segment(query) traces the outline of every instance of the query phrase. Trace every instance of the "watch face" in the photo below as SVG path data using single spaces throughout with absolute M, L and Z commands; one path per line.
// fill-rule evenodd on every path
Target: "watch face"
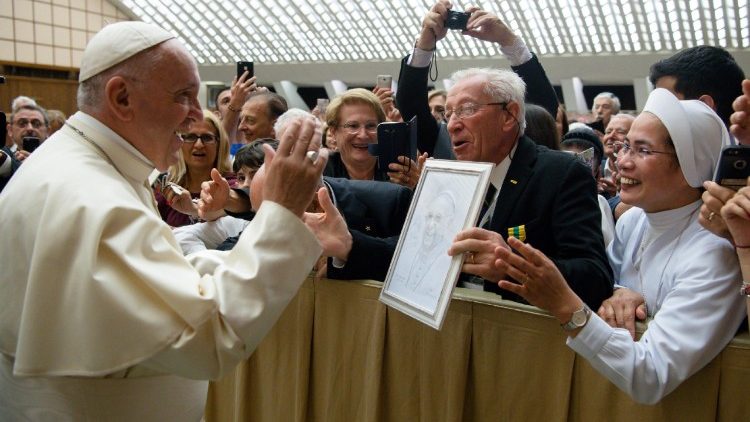
M 574 313 L 571 321 L 578 327 L 585 325 L 587 318 L 586 314 L 587 313 L 582 310 Z

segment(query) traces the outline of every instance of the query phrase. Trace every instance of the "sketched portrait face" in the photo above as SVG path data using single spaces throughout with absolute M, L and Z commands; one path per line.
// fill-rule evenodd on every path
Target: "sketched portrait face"
M 445 235 L 445 227 L 449 224 L 455 213 L 455 200 L 449 192 L 443 190 L 431 203 L 425 213 L 423 239 L 422 248 L 430 250 L 439 244 Z

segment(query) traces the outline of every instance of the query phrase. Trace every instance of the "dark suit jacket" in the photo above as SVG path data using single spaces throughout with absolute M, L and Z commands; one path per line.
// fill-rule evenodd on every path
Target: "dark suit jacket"
M 612 295 L 613 278 L 606 254 L 601 229 L 601 215 L 596 194 L 596 183 L 587 167 L 573 156 L 564 152 L 550 150 L 542 146 L 538 146 L 527 137 L 521 137 L 503 184 L 489 228 L 507 239 L 509 230 L 523 225 L 526 235 L 526 242 L 545 253 L 556 265 L 574 291 L 593 309 L 597 309 L 603 300 Z M 500 290 L 494 282 L 485 282 L 485 290 L 494 291 L 508 298 L 515 299 L 510 292 Z
M 451 159 L 453 155 L 450 139 L 445 124 L 438 124 L 430 112 L 427 98 L 429 67 L 420 68 L 407 65 L 408 56 L 402 60 L 396 98 L 397 106 L 405 121 L 417 115 L 418 149 L 422 152 L 428 152 L 431 157 Z M 554 90 L 543 68 L 534 54 L 531 59 L 521 65 L 510 68 L 523 79 L 526 84 L 526 91 L 525 102 L 537 104 L 545 108 L 552 116 L 556 116 L 559 103 Z
M 11 169 L 10 173 L 6 176 L 0 176 L 0 191 L 2 191 L 10 179 L 20 166 L 21 162 L 15 159 L 15 154 L 7 147 L 2 146 L 2 150 L 7 156 L 4 160 L 10 160 L 11 165 Z
M 328 261 L 328 277 L 334 279 L 367 279 L 384 280 L 411 202 L 412 190 L 390 182 L 362 181 L 324 177 L 324 179 L 334 193 L 337 207 L 346 220 L 353 238 L 354 245 L 347 261 L 355 264 L 340 269 L 333 266 L 330 257 Z
M 600 225 L 601 217 L 596 196 L 596 184 L 588 168 L 572 155 L 538 146 L 528 138 L 522 137 L 519 142 L 501 190 L 489 228 L 507 239 L 510 229 L 523 226 L 526 236 L 525 241 L 540 250 L 553 260 L 574 291 L 593 309 L 597 309 L 603 300 L 612 295 L 612 272 L 607 259 Z M 345 268 L 339 270 L 339 278 L 346 279 L 369 278 L 384 281 L 398 238 L 381 239 L 360 235 L 353 236 L 354 244 Z M 522 299 L 506 291 L 501 291 L 494 282 L 485 282 L 485 289 L 501 294 L 506 298 L 518 301 Z

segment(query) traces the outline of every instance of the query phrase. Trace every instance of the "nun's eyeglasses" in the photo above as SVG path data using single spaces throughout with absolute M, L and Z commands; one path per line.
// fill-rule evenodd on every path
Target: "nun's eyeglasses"
M 644 146 L 640 146 L 632 147 L 629 142 L 624 142 L 620 143 L 615 143 L 615 152 L 618 157 L 624 157 L 629 154 L 633 153 L 639 157 L 639 158 L 644 159 L 654 154 L 662 154 L 677 155 L 673 152 L 667 151 L 662 151 L 654 150 Z

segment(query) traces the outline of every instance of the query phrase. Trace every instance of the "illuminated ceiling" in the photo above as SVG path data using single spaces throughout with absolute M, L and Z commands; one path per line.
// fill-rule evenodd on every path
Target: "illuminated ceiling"
M 120 4 L 142 20 L 155 23 L 178 35 L 201 65 L 223 65 L 242 59 L 268 64 L 352 62 L 398 60 L 412 45 L 421 25 L 421 19 L 433 2 L 413 0 L 346 1 L 322 0 L 314 1 L 288 0 L 214 0 L 210 1 L 152 0 L 120 0 Z M 750 49 L 750 21 L 748 0 L 665 0 L 659 1 L 563 0 L 507 1 L 492 0 L 471 2 L 502 17 L 525 39 L 531 50 L 542 56 L 608 55 L 670 51 L 701 44 L 717 45 L 733 50 Z M 500 54 L 495 45 L 450 33 L 439 45 L 439 56 L 459 59 L 491 57 Z M 464 5 L 455 3 L 454 9 L 461 10 Z

